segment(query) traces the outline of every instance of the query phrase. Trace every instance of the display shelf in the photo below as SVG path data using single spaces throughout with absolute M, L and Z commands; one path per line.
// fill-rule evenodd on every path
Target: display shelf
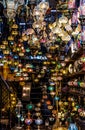
M 85 94 L 83 94 L 77 91 L 69 91 L 69 95 L 70 94 L 77 96 L 84 97 L 85 95 Z
M 80 58 L 79 57 L 83 54 L 83 48 L 81 47 L 77 52 L 73 53 L 68 61 L 65 61 L 67 67 L 70 63 L 72 63 L 76 62 L 74 61 Z
M 69 103 L 71 97 L 72 99 L 73 97 L 75 105 L 76 103 L 80 106 L 83 106 L 82 109 L 84 106 L 84 102 L 85 92 L 85 87 L 83 87 L 79 84 L 85 81 L 85 69 L 84 65 L 85 67 L 84 63 L 78 64 L 78 62 L 83 54 L 84 51 L 82 46 L 78 51 L 72 54 L 71 55 L 68 61 L 65 61 L 66 65 L 65 66 L 65 70 L 68 70 L 69 72 L 67 74 L 63 75 L 63 84 L 67 85 L 69 89 L 68 90 L 68 91 L 65 96 L 65 98 L 66 98 L 70 99 L 68 101 L 69 104 L 70 102 Z M 81 120 L 83 127 L 83 129 L 80 123 L 80 121 L 76 121 L 76 122 L 78 125 L 79 130 L 85 130 L 85 121 L 84 124 Z M 78 82 L 76 85 L 75 87 L 75 83 L 73 84 L 72 82 L 76 82 L 74 81 Z M 76 114 L 75 112 L 75 116 L 79 116 Z M 71 81 L 71 85 L 69 82 Z M 70 66 L 71 64 L 71 68 Z M 72 112 L 71 110 L 70 112 Z
M 70 60 L 64 62 L 66 63 L 65 67 L 69 65 L 70 63 L 74 63 L 74 60 L 72 59 L 68 59 Z
M 77 88 L 85 90 L 85 87 L 82 87 L 78 86 L 80 87 L 76 86 L 73 85 L 68 87 L 74 88 L 78 89 Z
M 80 118 L 77 118 L 76 121 L 78 125 L 80 130 L 85 130 L 85 120 L 81 120 Z
M 71 60 L 77 60 L 79 57 L 80 56 L 83 54 L 83 48 L 81 47 L 82 48 L 78 48 L 80 49 L 71 56 Z
M 72 74 L 65 75 L 64 74 L 63 79 L 71 78 L 78 77 L 80 75 L 84 75 L 85 74 L 85 70 L 81 71 L 83 70 L 80 71 Z

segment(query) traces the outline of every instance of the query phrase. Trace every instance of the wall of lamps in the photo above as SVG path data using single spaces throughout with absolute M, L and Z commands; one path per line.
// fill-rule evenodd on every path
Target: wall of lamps
M 46 86 L 42 85 L 42 92 L 43 92 L 42 96 L 42 100 L 40 101 L 40 105 L 45 102 L 47 106 L 50 111 L 54 110 L 54 107 L 55 103 L 53 105 L 48 99 L 47 90 L 49 91 L 49 95 L 53 98 L 53 101 L 56 102 L 56 109 L 48 120 L 51 122 L 53 118 L 58 118 L 63 120 L 65 116 L 66 112 L 65 110 L 65 113 L 61 112 L 59 112 L 59 106 L 62 109 L 63 104 L 61 100 L 61 96 L 57 89 L 61 89 L 61 85 L 62 77 L 63 73 L 65 76 L 68 72 L 69 71 L 62 68 L 66 65 L 65 64 L 64 60 L 68 60 L 70 60 L 69 59 L 67 54 L 67 59 L 63 53 L 68 54 L 63 49 L 64 46 L 67 50 L 68 51 L 71 47 L 71 53 L 73 54 L 83 45 L 84 48 L 85 36 L 84 38 L 85 30 L 85 19 L 84 12 L 85 2 L 81 0 L 80 1 L 80 5 L 78 9 L 75 4 L 75 0 L 71 1 L 72 0 L 69 0 L 68 4 L 68 8 L 70 17 L 65 15 L 65 13 L 63 14 L 53 22 L 47 23 L 45 20 L 46 13 L 49 8 L 49 2 L 45 0 L 41 0 L 43 1 L 37 1 L 37 3 L 33 10 L 32 9 L 31 15 L 33 19 L 33 23 L 31 27 L 30 27 L 25 30 L 19 35 L 18 28 L 19 28 L 14 19 L 13 24 L 10 29 L 10 34 L 7 40 L 3 40 L 1 45 L 0 46 L 2 52 L 0 59 L 1 65 L 5 67 L 3 74 L 6 80 L 8 80 L 8 75 L 4 75 L 10 70 L 14 76 L 13 80 L 10 76 L 11 80 L 19 81 L 22 84 L 23 88 L 22 98 L 23 97 L 29 94 L 30 94 L 31 88 L 31 87 L 23 85 L 22 82 L 26 82 L 30 79 L 30 74 L 34 73 L 35 68 L 32 63 L 31 61 L 29 64 L 29 59 L 28 55 L 32 55 L 31 57 L 33 61 L 39 60 L 42 58 L 40 57 L 45 57 L 42 63 L 44 67 L 41 67 L 41 68 L 40 72 L 37 68 L 38 74 L 39 75 L 32 75 L 33 81 L 37 84 L 44 76 L 47 71 L 51 74 L 49 81 L 49 88 L 46 84 Z M 12 20 L 15 16 L 18 8 L 19 6 L 24 4 L 24 1 L 16 1 L 10 0 L 12 1 L 7 1 L 6 9 L 4 9 L 4 13 L 8 18 Z M 37 112 L 35 113 L 38 113 L 38 117 L 35 121 L 39 129 L 43 122 L 39 114 L 41 115 L 41 113 Z M 40 50 L 41 48 L 41 44 L 45 47 L 46 51 L 46 53 L 42 53 Z M 29 120 L 28 118 L 27 122 L 28 126 L 32 123 L 31 117 L 28 115 Z M 19 39 L 15 43 L 16 36 L 19 36 Z M 64 105 L 65 107 L 69 104 L 66 101 Z M 69 70 L 71 74 L 71 68 L 73 66 L 69 66 Z M 84 54 L 82 59 L 84 63 L 85 58 Z M 57 49 L 60 53 L 55 53 Z M 55 128 L 56 130 L 58 126 L 58 123 Z M 22 61 L 26 61 L 27 62 L 22 62 Z M 57 86 L 58 84 L 59 88 Z M 40 106 L 37 107 L 40 108 Z

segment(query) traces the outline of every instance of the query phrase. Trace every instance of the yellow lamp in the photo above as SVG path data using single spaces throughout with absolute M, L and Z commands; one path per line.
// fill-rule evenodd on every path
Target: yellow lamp
M 8 37 L 9 42 L 10 41 L 14 41 L 14 37 L 12 35 Z
M 13 24 L 12 27 L 12 29 L 18 29 L 18 25 L 17 24 Z
M 68 18 L 63 15 L 63 16 L 59 18 L 59 23 L 64 24 L 66 24 L 68 22 Z
M 3 43 L 1 44 L 8 45 L 8 41 L 5 40 L 1 42 Z

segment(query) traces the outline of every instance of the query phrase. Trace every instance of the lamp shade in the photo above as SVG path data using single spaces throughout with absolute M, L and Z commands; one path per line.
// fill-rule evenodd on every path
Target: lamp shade
M 60 98 L 58 96 L 55 96 L 54 98 L 57 102 Z
M 28 125 L 31 125 L 32 121 L 32 119 L 25 119 L 25 123 Z
M 79 8 L 80 16 L 85 16 L 85 1 L 84 0 L 80 0 L 80 7 Z
M 68 9 L 74 9 L 76 5 L 75 4 L 75 0 L 69 0 L 68 3 Z
M 43 124 L 43 120 L 39 117 L 35 120 L 35 124 L 38 125 L 39 125 Z
M 63 16 L 59 18 L 59 23 L 67 24 L 66 23 L 68 22 L 68 18 L 62 15 Z
M 43 12 L 43 13 L 47 13 L 46 12 L 49 7 L 49 2 L 46 0 L 40 0 L 40 2 L 38 6 Z
M 29 104 L 25 107 L 29 110 L 31 110 L 35 107 L 34 106 L 33 104 Z

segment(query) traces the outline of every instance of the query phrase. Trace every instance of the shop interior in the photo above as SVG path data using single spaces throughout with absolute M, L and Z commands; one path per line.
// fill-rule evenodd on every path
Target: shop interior
M 0 130 L 85 130 L 85 0 L 0 0 Z

